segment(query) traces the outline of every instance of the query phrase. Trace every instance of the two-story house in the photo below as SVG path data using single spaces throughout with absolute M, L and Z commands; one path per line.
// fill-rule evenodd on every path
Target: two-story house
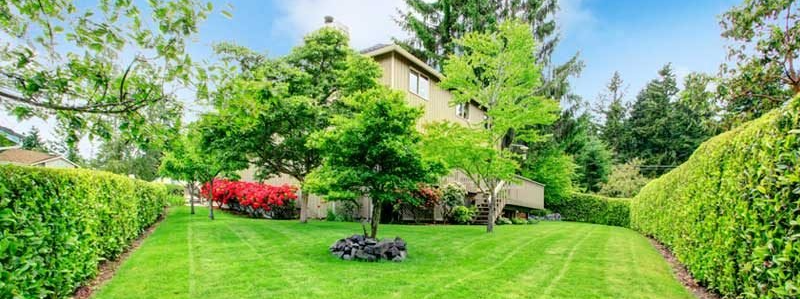
M 484 111 L 474 104 L 451 105 L 452 94 L 438 86 L 444 75 L 395 44 L 386 45 L 382 44 L 365 49 L 361 53 L 372 58 L 379 63 L 383 71 L 380 82 L 391 88 L 406 92 L 409 104 L 423 108 L 424 113 L 420 120 L 420 127 L 427 122 L 446 120 L 467 125 L 480 123 L 485 117 Z M 519 182 L 508 184 L 501 194 L 496 215 L 491 218 L 495 219 L 503 213 L 507 216 L 512 216 L 517 211 L 544 208 L 544 185 L 519 176 Z M 480 195 L 476 196 L 478 189 L 467 177 L 458 171 L 442 179 L 442 183 L 456 181 L 466 186 L 472 197 L 472 203 L 478 207 L 479 211 L 476 222 L 484 222 L 489 218 L 488 207 Z M 326 202 L 319 197 L 312 194 L 309 199 L 309 217 L 321 218 L 325 217 L 328 209 L 335 208 L 336 203 Z M 363 218 L 369 217 L 373 208 L 369 199 L 361 200 L 359 215 Z M 272 184 L 297 183 L 286 175 L 266 180 L 265 183 Z M 241 174 L 242 180 L 253 180 L 254 170 L 250 169 Z M 434 211 L 434 220 L 441 220 L 441 212 Z

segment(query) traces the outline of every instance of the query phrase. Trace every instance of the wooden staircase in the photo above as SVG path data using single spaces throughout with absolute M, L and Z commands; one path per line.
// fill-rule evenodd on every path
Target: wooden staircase
M 476 200 L 475 206 L 477 210 L 475 215 L 473 218 L 473 223 L 483 225 L 487 224 L 490 218 L 489 209 L 489 205 L 487 199 L 481 200 Z M 495 202 L 495 212 L 492 216 L 490 221 L 495 221 L 500 216 L 505 205 L 505 201 L 503 197 L 499 197 Z

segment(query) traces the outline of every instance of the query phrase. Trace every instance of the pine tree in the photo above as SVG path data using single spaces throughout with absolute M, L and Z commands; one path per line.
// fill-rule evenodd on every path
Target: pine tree
M 658 73 L 658 78 L 651 81 L 645 87 L 637 96 L 629 117 L 625 122 L 625 126 L 630 132 L 627 138 L 625 149 L 621 154 L 624 158 L 641 157 L 647 164 L 656 165 L 672 165 L 676 160 L 675 154 L 669 150 L 671 143 L 675 141 L 671 139 L 671 127 L 669 119 L 669 115 L 672 108 L 671 103 L 678 93 L 675 75 L 670 64 L 666 64 Z
M 618 153 L 623 150 L 625 135 L 627 134 L 624 122 L 628 112 L 628 108 L 624 102 L 624 83 L 619 72 L 615 72 L 606 87 L 606 93 L 601 96 L 601 103 L 608 102 L 608 107 L 600 107 L 600 113 L 604 119 L 603 123 L 600 127 L 599 137 L 614 151 Z

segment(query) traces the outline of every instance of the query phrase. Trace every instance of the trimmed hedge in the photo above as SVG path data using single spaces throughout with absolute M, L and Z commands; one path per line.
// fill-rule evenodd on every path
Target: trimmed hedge
M 800 168 L 800 125 L 797 100 L 793 100 L 785 106 L 738 128 L 715 137 L 702 144 L 684 164 L 650 183 L 635 197 L 631 205 L 632 227 L 665 243 L 699 282 L 727 297 L 764 298 L 798 298 L 800 282 Z
M 547 208 L 561 215 L 562 220 L 584 222 L 624 227 L 628 227 L 630 222 L 629 204 L 631 200 L 623 198 L 610 198 L 594 194 L 572 193 L 571 195 L 563 199 L 560 203 L 548 205 Z
M 116 258 L 149 226 L 155 222 L 162 213 L 168 195 L 166 187 L 109 173 L 77 169 L 56 169 L 0 165 L 0 298 L 65 298 L 71 296 L 75 289 L 96 275 L 99 262 Z

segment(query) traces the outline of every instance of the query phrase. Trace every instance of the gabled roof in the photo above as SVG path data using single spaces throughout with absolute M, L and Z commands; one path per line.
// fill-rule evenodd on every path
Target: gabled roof
M 377 45 L 367 48 L 361 51 L 362 54 L 370 57 L 374 57 L 382 54 L 394 52 L 399 54 L 410 61 L 416 66 L 423 69 L 423 70 L 436 77 L 440 81 L 444 79 L 444 75 L 415 56 L 404 49 L 400 46 L 395 44 L 377 44 Z
M 12 163 L 26 165 L 35 165 L 54 160 L 61 159 L 77 167 L 77 165 L 63 157 L 42 152 L 34 151 L 14 147 L 12 148 L 8 148 L 0 151 L 0 162 Z

